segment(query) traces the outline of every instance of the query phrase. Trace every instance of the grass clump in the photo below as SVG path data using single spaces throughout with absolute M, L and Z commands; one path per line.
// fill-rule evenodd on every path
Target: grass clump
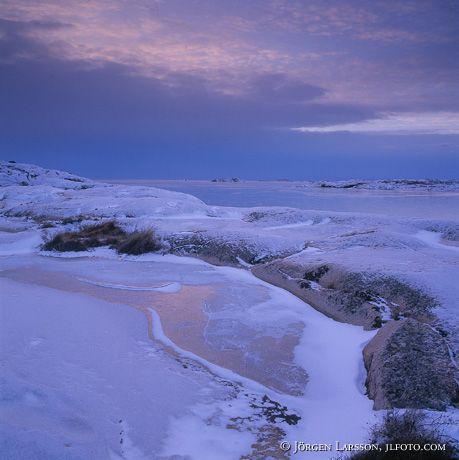
M 114 246 L 119 244 L 120 239 L 125 238 L 126 232 L 119 227 L 114 221 L 108 221 L 103 223 L 86 226 L 77 231 L 62 232 L 57 234 L 43 245 L 43 250 L 64 252 L 69 251 L 85 251 L 92 248 L 103 246 Z
M 458 458 L 457 440 L 447 441 L 440 431 L 442 420 L 427 422 L 424 414 L 417 410 L 408 410 L 404 412 L 391 411 L 387 412 L 381 424 L 374 427 L 371 434 L 371 444 L 377 444 L 381 446 L 381 450 L 360 451 L 352 455 L 348 460 L 396 460 L 400 459 L 407 460 L 442 460 Z M 410 449 L 402 450 L 398 446 L 409 445 Z
M 146 230 L 138 231 L 129 234 L 116 245 L 117 252 L 120 253 L 134 255 L 139 255 L 145 253 L 157 251 L 162 247 L 159 240 L 151 229 Z
M 128 233 L 121 228 L 115 221 L 112 220 L 97 224 L 86 226 L 77 231 L 60 232 L 42 246 L 43 250 L 64 252 L 71 251 L 85 251 L 97 247 L 108 246 L 119 253 L 137 255 L 158 250 L 161 248 L 160 240 L 156 236 L 152 230 L 136 231 L 132 233 Z

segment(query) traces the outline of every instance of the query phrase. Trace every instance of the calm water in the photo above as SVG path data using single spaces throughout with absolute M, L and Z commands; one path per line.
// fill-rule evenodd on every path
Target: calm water
M 431 192 L 411 190 L 382 191 L 360 190 L 347 190 L 325 189 L 306 187 L 302 184 L 297 182 L 267 182 L 251 181 L 235 183 L 214 183 L 207 181 L 160 180 L 133 180 L 129 181 L 111 181 L 109 182 L 137 185 L 147 185 L 185 193 L 193 195 L 210 205 L 245 207 L 264 206 L 285 206 L 303 209 L 372 213 L 403 217 L 411 217 L 459 220 L 459 192 Z

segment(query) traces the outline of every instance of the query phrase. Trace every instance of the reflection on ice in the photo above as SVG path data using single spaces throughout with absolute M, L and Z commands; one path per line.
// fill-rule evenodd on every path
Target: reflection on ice
M 181 284 L 174 282 L 164 284 L 157 286 L 135 286 L 119 284 L 107 283 L 100 282 L 82 278 L 78 278 L 78 280 L 84 282 L 98 286 L 108 288 L 135 291 L 147 291 L 166 292 L 173 293 L 178 292 L 181 288 Z
M 268 287 L 250 275 L 244 280 L 236 270 L 215 267 L 202 263 L 197 270 L 191 270 L 187 263 L 168 262 L 168 256 L 144 263 L 105 259 L 86 261 L 81 259 L 73 260 L 46 258 L 37 266 L 6 270 L 3 275 L 18 281 L 38 284 L 65 291 L 83 293 L 95 298 L 115 303 L 120 303 L 141 309 L 149 319 L 150 308 L 154 309 L 161 319 L 166 336 L 181 348 L 198 355 L 209 362 L 225 368 L 274 390 L 290 394 L 302 394 L 307 380 L 306 372 L 294 362 L 294 349 L 299 343 L 303 327 L 300 316 L 293 314 L 272 298 L 272 293 Z
M 361 346 L 374 334 L 353 326 L 337 323 L 322 315 L 289 293 L 261 281 L 246 270 L 224 267 L 215 267 L 199 261 L 171 256 L 152 256 L 134 261 L 112 257 L 70 258 L 39 257 L 32 255 L 6 260 L 2 277 L 19 282 L 85 296 L 89 303 L 104 301 L 110 305 L 127 305 L 144 313 L 149 329 L 150 339 L 161 342 L 169 354 L 177 359 L 190 359 L 207 368 L 211 373 L 259 393 L 270 395 L 301 415 L 301 426 L 288 428 L 288 434 L 299 439 L 306 428 L 311 439 L 323 440 L 344 439 L 350 435 L 363 439 L 366 432 L 366 423 L 372 419 L 371 403 L 362 392 Z M 166 452 L 179 437 L 176 430 L 169 433 Z M 344 425 L 340 421 L 351 408 L 357 415 Z M 174 422 L 177 427 L 191 424 L 185 417 Z M 224 412 L 230 412 L 232 406 L 225 403 Z M 215 407 L 210 405 L 208 410 L 215 411 Z M 284 436 L 277 433 L 273 439 Z

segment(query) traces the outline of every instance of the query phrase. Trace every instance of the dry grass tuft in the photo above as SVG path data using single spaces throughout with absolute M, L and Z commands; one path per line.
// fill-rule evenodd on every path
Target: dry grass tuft
M 441 426 L 440 422 L 433 422 L 427 423 L 424 414 L 418 410 L 407 410 L 403 412 L 391 411 L 387 412 L 381 424 L 373 428 L 371 435 L 371 443 L 381 446 L 381 451 L 375 450 L 362 451 L 352 455 L 348 460 L 443 460 L 458 458 L 459 452 L 453 442 L 446 442 L 440 431 Z M 386 450 L 386 445 L 396 446 L 405 445 L 411 446 L 411 449 L 403 450 Z M 444 446 L 444 450 L 437 447 L 430 446 Z
M 128 235 L 122 240 L 119 243 L 116 247 L 118 253 L 128 254 L 135 255 L 139 255 L 144 253 L 153 252 L 161 249 L 161 244 L 159 239 L 151 229 L 147 229 L 149 230 L 137 231 Z
M 77 231 L 58 233 L 50 240 L 42 246 L 43 250 L 64 252 L 69 251 L 86 251 L 92 248 L 104 246 L 108 246 L 113 249 L 116 249 L 118 253 L 137 255 L 149 252 L 157 251 L 161 248 L 161 244 L 160 240 L 151 229 L 129 233 L 125 232 L 115 221 L 112 220 L 97 224 L 86 226 Z

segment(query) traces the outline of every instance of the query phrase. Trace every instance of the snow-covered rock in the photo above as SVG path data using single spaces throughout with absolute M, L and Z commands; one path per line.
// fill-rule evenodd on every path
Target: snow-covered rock
M 398 321 L 392 321 L 386 325 L 364 349 L 365 364 L 368 372 L 367 385 L 369 395 L 375 402 L 374 409 L 403 408 L 409 407 L 420 409 L 430 408 L 436 410 L 445 410 L 448 406 L 455 404 L 459 395 L 456 381 L 457 375 L 456 368 L 452 366 L 448 348 L 441 334 L 429 325 L 412 319 L 405 319 Z
M 25 186 L 46 185 L 66 189 L 82 189 L 94 186 L 94 181 L 65 172 L 56 170 L 45 169 L 35 165 L 10 162 L 0 162 L 0 187 L 15 185 Z
M 459 191 L 459 181 L 457 180 L 420 179 L 386 179 L 382 180 L 357 180 L 331 181 L 315 182 L 314 185 L 324 188 L 350 189 L 373 190 L 421 190 L 452 191 Z
M 0 196 L 2 214 L 12 217 L 29 217 L 40 221 L 69 219 L 80 220 L 96 218 L 129 217 L 182 216 L 195 215 L 205 216 L 212 211 L 202 201 L 190 195 L 147 187 L 133 187 L 95 182 L 60 171 L 48 170 L 32 165 L 20 164 L 0 163 Z
M 405 316 L 445 332 L 439 341 L 451 350 L 448 366 L 454 366 L 455 357 L 459 354 L 459 295 L 457 255 L 457 220 L 432 219 L 427 215 L 421 219 L 351 212 L 336 212 L 276 207 L 239 208 L 208 205 L 194 196 L 147 186 L 95 182 L 58 171 L 50 171 L 31 165 L 2 163 L 0 167 L 0 226 L 4 231 L 0 243 L 1 255 L 28 254 L 38 251 L 38 237 L 48 238 L 57 232 L 107 219 L 115 219 L 124 229 L 129 230 L 153 227 L 168 245 L 169 252 L 182 255 L 192 255 L 219 265 L 234 265 L 249 270 L 264 280 L 288 290 L 331 318 L 372 329 L 380 326 L 395 316 Z M 424 194 L 459 190 L 457 181 L 398 181 L 352 181 L 333 183 L 286 184 L 290 187 L 337 188 L 334 194 L 346 193 L 341 189 L 358 188 L 372 190 L 379 197 L 378 190 L 392 190 L 403 195 L 405 190 L 422 189 Z M 224 317 L 230 348 L 236 346 L 230 339 L 234 331 L 225 311 Z M 325 277 L 313 275 L 324 266 L 332 268 Z M 418 384 L 428 386 L 428 378 Z M 261 353 L 259 359 L 267 357 Z

